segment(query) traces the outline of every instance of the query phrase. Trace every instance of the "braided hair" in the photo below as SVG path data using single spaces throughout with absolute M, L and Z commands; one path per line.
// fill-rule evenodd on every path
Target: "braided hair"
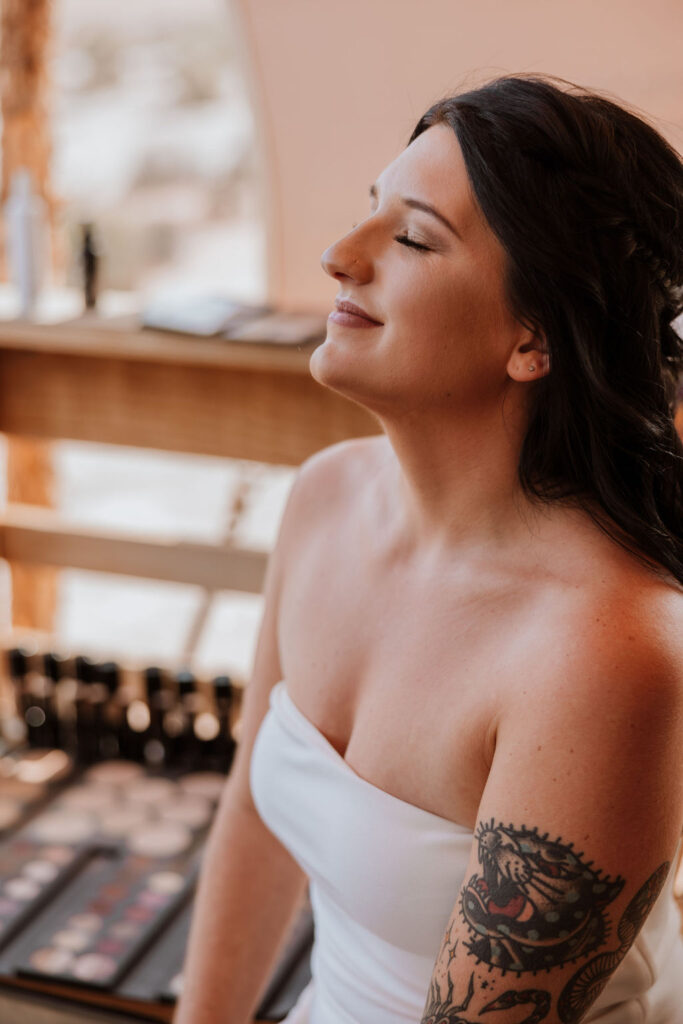
M 683 447 L 674 427 L 676 392 L 683 368 L 683 342 L 672 323 L 683 311 L 683 163 L 679 155 L 648 121 L 606 97 L 554 76 L 526 73 L 501 76 L 478 88 L 439 100 L 419 119 L 409 143 L 434 124 L 446 123 L 456 134 L 478 204 L 506 253 L 505 292 L 513 316 L 546 336 L 551 371 L 533 385 L 529 422 L 520 453 L 518 475 L 525 492 L 536 500 L 578 503 L 610 537 L 667 578 L 683 583 Z

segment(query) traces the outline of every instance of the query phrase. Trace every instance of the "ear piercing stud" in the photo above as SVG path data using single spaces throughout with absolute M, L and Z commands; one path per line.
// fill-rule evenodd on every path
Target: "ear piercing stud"
M 528 366 L 528 370 L 531 372 L 535 371 L 536 367 L 535 364 L 532 364 Z

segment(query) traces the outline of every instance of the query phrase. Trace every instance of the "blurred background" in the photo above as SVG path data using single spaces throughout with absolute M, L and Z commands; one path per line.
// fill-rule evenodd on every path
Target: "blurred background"
M 23 19 L 33 18 L 34 47 L 43 65 L 39 106 L 45 173 L 39 188 L 52 213 L 51 264 L 33 318 L 51 324 L 82 312 L 82 226 L 91 223 L 99 270 L 99 314 L 138 313 L 150 301 L 220 295 L 248 303 L 268 302 L 280 309 L 327 312 L 336 290 L 319 268 L 320 252 L 366 209 L 368 184 L 402 147 L 419 115 L 437 97 L 508 71 L 533 70 L 553 73 L 606 92 L 644 112 L 678 149 L 683 149 L 683 77 L 678 50 L 683 33 L 683 8 L 677 0 L 547 3 L 542 0 L 467 3 L 456 0 L 350 0 L 342 8 L 311 0 L 143 0 L 3 0 L 4 70 L 13 69 L 7 34 Z M 63 439 L 50 440 L 51 504 L 69 522 L 86 528 L 133 530 L 162 538 L 222 543 L 239 497 L 238 542 L 270 550 L 296 467 Z M 201 671 L 230 670 L 248 677 L 262 607 L 260 595 L 226 590 L 208 596 L 199 587 L 61 568 L 58 572 L 53 631 L 58 642 L 149 659 L 193 657 Z M 3 258 L 0 314 L 9 320 L 18 312 L 16 291 Z M 10 574 L 4 562 L 2 624 L 12 624 Z M 3 200 L 8 199 L 9 171 L 3 167 Z
M 146 0 L 143 4 L 130 0 L 56 0 L 52 5 L 54 34 L 52 64 L 53 97 L 52 128 L 53 149 L 52 184 L 63 207 L 62 220 L 69 243 L 69 278 L 74 281 L 77 269 L 78 225 L 94 221 L 103 255 L 101 287 L 145 293 L 152 289 L 226 289 L 255 300 L 263 296 L 263 227 L 257 197 L 253 116 L 237 52 L 238 46 L 230 6 L 221 0 Z
M 641 114 L 683 153 L 682 0 L 346 0 L 342 5 L 326 0 L 0 0 L 0 745 L 0 1020 L 40 1024 L 113 1024 L 121 1019 L 171 1021 L 189 928 L 194 870 L 239 739 L 241 694 L 250 677 L 263 608 L 262 580 L 297 468 L 308 456 L 340 440 L 376 433 L 379 425 L 365 410 L 313 382 L 308 365 L 339 287 L 320 267 L 321 252 L 368 212 L 368 186 L 405 145 L 419 117 L 435 100 L 512 71 L 552 74 L 601 92 Z M 309 978 L 313 925 L 304 903 L 257 1010 L 260 1023 L 282 1019 Z M 123 906 L 149 923 L 141 934 L 114 919 Z M 74 867 L 82 843 L 94 844 L 95 860 Z M 683 903 L 682 869 L 674 891 Z
M 77 314 L 81 307 L 81 225 L 92 222 L 98 251 L 101 299 L 112 312 L 140 308 L 147 296 L 225 294 L 247 301 L 262 301 L 266 292 L 263 213 L 260 206 L 254 119 L 240 56 L 233 9 L 222 0 L 56 0 L 48 5 L 50 36 L 43 45 L 47 69 L 47 129 L 50 144 L 49 183 L 55 206 L 53 269 L 42 295 L 39 316 L 48 321 Z M 295 469 L 232 460 L 56 440 L 52 446 L 56 507 L 68 521 L 82 526 L 145 531 L 159 538 L 218 541 L 225 535 L 238 488 L 248 482 L 249 495 L 240 521 L 240 540 L 266 550 L 271 547 Z M 57 646 L 172 661 L 184 658 L 205 599 L 199 588 L 67 569 L 59 572 L 54 630 Z M 241 678 L 248 673 L 261 611 L 261 597 L 227 592 L 215 595 L 198 646 L 190 652 L 199 672 L 230 668 Z M 11 621 L 11 588 L 5 562 L 1 611 L 5 629 Z M 6 316 L 14 313 L 17 299 L 5 266 L 3 295 Z M 2 438 L 0 480 L 6 480 L 6 444 Z

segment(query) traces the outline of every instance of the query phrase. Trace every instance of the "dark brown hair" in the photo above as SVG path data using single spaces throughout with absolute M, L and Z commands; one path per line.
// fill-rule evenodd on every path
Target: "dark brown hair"
M 455 131 L 479 206 L 506 253 L 506 297 L 514 317 L 544 334 L 550 353 L 550 372 L 535 384 L 528 427 L 517 468 L 524 491 L 542 501 L 577 501 L 611 537 L 658 570 L 662 568 L 683 584 L 683 447 L 673 425 L 676 384 L 683 368 L 683 343 L 671 323 L 683 310 L 683 161 L 669 143 L 646 120 L 609 99 L 551 75 L 515 74 L 499 77 L 478 88 L 437 101 L 420 119 L 408 142 L 433 125 L 445 123 Z

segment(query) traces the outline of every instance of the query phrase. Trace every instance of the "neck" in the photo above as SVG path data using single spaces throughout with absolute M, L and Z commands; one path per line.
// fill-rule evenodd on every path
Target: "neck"
M 393 468 L 398 492 L 401 496 L 400 533 L 406 548 L 424 551 L 500 552 L 532 539 L 532 531 L 539 515 L 538 507 L 524 494 L 518 479 L 518 460 L 527 419 L 520 410 L 505 409 L 505 419 L 499 407 L 468 419 L 423 412 L 405 415 L 399 419 L 384 415 L 379 418 L 395 456 Z

